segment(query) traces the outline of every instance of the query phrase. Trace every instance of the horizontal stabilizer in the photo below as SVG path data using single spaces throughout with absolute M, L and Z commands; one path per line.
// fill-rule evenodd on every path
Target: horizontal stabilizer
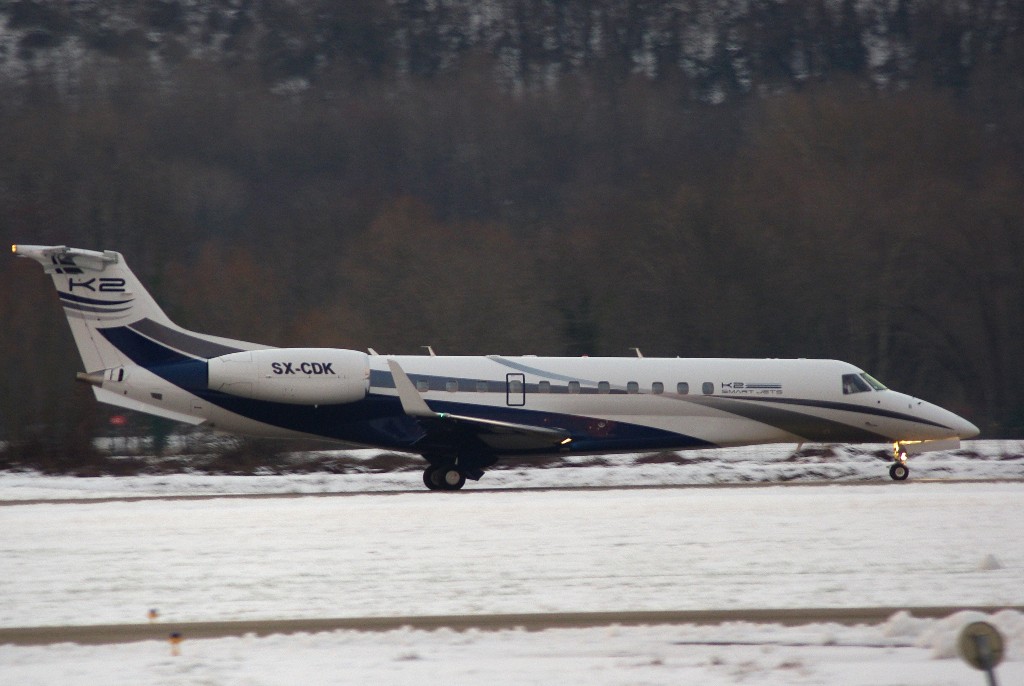
M 202 417 L 193 416 L 151 403 L 145 403 L 94 385 L 92 389 L 95 397 L 99 402 L 180 422 L 191 425 L 203 425 L 207 420 Z

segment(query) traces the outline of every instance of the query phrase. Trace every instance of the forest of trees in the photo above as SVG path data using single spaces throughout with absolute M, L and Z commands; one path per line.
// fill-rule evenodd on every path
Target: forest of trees
M 904 42 L 915 59 L 891 67 L 898 78 L 879 79 L 879 66 L 865 57 L 871 31 L 882 31 L 864 13 L 847 16 L 861 31 L 837 31 L 806 72 L 795 72 L 763 52 L 749 80 L 735 79 L 735 65 L 707 66 L 699 83 L 681 66 L 674 74 L 613 51 L 561 63 L 556 79 L 533 88 L 526 76 L 544 71 L 522 54 L 511 79 L 504 42 L 426 41 L 411 62 L 408 44 L 381 35 L 426 35 L 436 16 L 418 3 L 362 1 L 328 26 L 287 3 L 197 3 L 240 6 L 310 40 L 241 44 L 242 28 L 225 52 L 169 51 L 167 39 L 157 43 L 162 61 L 137 46 L 146 31 L 71 38 L 79 25 L 56 10 L 69 3 L 15 2 L 6 19 L 21 32 L 17 52 L 29 66 L 0 78 L 0 225 L 9 241 L 119 250 L 176 322 L 189 328 L 277 345 L 336 346 L 415 354 L 427 343 L 440 353 L 628 354 L 633 345 L 650 355 L 840 358 L 859 365 L 893 387 L 940 403 L 978 423 L 987 437 L 1024 437 L 1024 38 L 1020 16 L 988 18 L 986 42 L 966 60 L 963 40 L 936 32 L 946 24 L 904 17 Z M 33 262 L 0 260 L 0 439 L 71 441 L 104 431 L 108 415 L 73 378 L 80 365 L 53 289 Z M 641 11 L 646 3 L 591 3 L 622 44 L 652 45 L 625 6 Z M 788 18 L 732 17 L 728 20 L 764 42 L 799 34 Z M 146 19 L 191 36 L 175 2 L 151 2 Z M 74 43 L 83 56 L 70 81 L 59 60 L 38 56 Z M 304 61 L 286 62 L 280 55 L 301 45 L 316 46 Z M 503 7 L 580 7 L 577 3 L 507 3 Z M 749 3 L 786 11 L 815 3 Z M 734 85 L 711 98 L 711 84 L 729 81 Z

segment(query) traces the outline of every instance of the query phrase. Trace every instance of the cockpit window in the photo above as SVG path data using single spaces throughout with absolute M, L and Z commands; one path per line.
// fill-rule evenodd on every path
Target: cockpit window
M 871 386 L 858 374 L 846 374 L 842 376 L 843 393 L 847 395 L 864 392 L 868 392 L 872 390 Z
M 861 373 L 860 377 L 870 385 L 873 389 L 877 391 L 888 390 L 887 387 L 869 374 L 865 373 Z

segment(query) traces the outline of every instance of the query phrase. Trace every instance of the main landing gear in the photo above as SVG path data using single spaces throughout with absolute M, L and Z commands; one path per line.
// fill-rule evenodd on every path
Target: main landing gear
M 423 474 L 424 485 L 429 489 L 435 491 L 457 491 L 462 489 L 468 479 L 479 480 L 484 474 L 485 470 L 497 462 L 497 456 L 482 454 L 441 454 L 432 453 L 423 456 L 429 463 Z
M 909 469 L 906 463 L 908 458 L 906 450 L 898 442 L 893 444 L 893 455 L 894 461 L 889 470 L 890 477 L 896 481 L 905 481 L 909 475 Z
M 444 465 L 438 466 L 432 464 L 425 469 L 423 476 L 423 480 L 426 487 L 431 490 L 448 491 L 456 491 L 461 489 L 465 484 L 467 476 L 454 465 Z

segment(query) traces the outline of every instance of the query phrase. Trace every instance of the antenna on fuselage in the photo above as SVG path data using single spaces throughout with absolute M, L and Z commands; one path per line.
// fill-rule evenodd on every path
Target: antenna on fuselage
M 635 352 L 636 356 L 639 358 L 643 358 L 644 356 L 641 351 L 638 347 L 630 347 L 629 349 Z

